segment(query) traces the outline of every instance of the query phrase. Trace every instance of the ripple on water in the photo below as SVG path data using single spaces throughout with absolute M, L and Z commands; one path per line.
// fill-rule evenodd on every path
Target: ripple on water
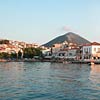
M 99 66 L 92 67 L 94 66 L 80 65 L 82 66 L 75 64 L 68 64 L 50 63 L 46 63 L 48 62 L 43 63 L 39 62 L 29 63 L 25 62 L 21 63 L 17 62 L 10 62 L 6 63 L 1 63 L 0 68 L 0 100 L 99 100 L 100 98 L 100 71 L 98 67 Z

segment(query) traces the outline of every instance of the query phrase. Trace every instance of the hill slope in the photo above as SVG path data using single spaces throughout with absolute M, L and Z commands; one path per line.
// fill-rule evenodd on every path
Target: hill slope
M 56 39 L 54 39 L 43 45 L 43 46 L 50 47 L 54 44 L 59 43 L 64 43 L 62 42 L 67 41 L 69 43 L 75 43 L 79 45 L 80 44 L 91 43 L 89 41 L 82 37 L 74 33 L 70 32 L 69 32 L 65 34 L 55 38 Z

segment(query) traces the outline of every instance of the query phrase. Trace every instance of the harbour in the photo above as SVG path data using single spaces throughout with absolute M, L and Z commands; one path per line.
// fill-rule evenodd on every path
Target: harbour
M 99 65 L 95 65 L 89 66 L 86 64 L 70 64 L 60 63 L 42 62 L 31 62 L 33 63 L 27 62 L 1 62 L 0 65 L 0 99 L 3 100 L 15 100 L 13 99 L 22 100 L 22 99 L 29 100 L 71 100 L 94 100 L 92 99 L 99 100 L 100 98 L 100 67 Z
M 100 0 L 0 0 L 0 100 L 100 100 L 100 26 Z

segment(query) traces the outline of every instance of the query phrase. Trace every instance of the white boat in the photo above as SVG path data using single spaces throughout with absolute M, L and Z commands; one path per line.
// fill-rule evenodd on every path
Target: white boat
M 94 65 L 95 63 L 94 62 L 90 62 L 89 65 Z
M 63 64 L 70 64 L 72 62 L 67 61 L 63 61 Z

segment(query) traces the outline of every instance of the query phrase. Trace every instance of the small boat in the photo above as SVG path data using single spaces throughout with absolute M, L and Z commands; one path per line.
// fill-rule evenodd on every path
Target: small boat
M 63 64 L 70 64 L 72 62 L 67 61 L 63 61 Z
M 94 65 L 96 63 L 93 62 L 91 62 L 87 64 L 91 65 Z

